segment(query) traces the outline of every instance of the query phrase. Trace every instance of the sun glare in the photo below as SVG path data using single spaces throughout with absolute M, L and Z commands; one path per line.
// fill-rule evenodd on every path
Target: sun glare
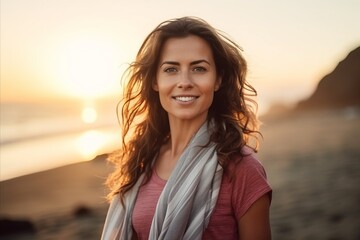
M 91 107 L 87 107 L 82 110 L 82 115 L 81 113 L 82 120 L 84 123 L 88 123 L 88 124 L 96 122 L 97 118 L 97 113 L 95 109 Z
M 105 141 L 105 136 L 98 131 L 92 130 L 91 130 L 82 134 L 80 138 L 77 141 L 77 147 L 79 152 L 85 161 L 86 160 L 90 160 L 94 158 L 98 154 L 99 154 L 100 149 L 104 147 Z

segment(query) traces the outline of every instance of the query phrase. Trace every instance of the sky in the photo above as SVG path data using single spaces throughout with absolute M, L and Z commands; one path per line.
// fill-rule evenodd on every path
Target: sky
M 345 58 L 348 53 L 360 45 L 360 0 L 305 0 L 299 1 L 287 0 L 259 1 L 225 0 L 221 1 L 203 0 L 196 1 L 186 0 L 179 1 L 161 0 L 134 0 L 130 1 L 110 0 L 1 0 L 1 102 L 16 102 L 49 101 L 65 99 L 78 99 L 82 101 L 94 101 L 102 97 L 115 98 L 120 91 L 120 77 L 126 67 L 134 58 L 139 47 L 146 36 L 160 22 L 172 18 L 186 16 L 196 16 L 208 21 L 211 25 L 227 34 L 242 47 L 249 66 L 248 80 L 258 91 L 260 108 L 266 108 L 277 102 L 293 103 L 310 95 L 322 77 L 332 71 L 339 61 Z

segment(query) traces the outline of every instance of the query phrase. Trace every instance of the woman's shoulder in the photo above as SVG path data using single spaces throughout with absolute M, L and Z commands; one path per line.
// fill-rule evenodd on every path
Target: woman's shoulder
M 230 158 L 226 168 L 228 168 L 225 170 L 236 171 L 234 172 L 250 170 L 256 170 L 254 169 L 261 170 L 265 175 L 265 171 L 264 168 L 255 151 L 251 148 L 247 146 L 244 146 L 239 153 L 235 154 Z
M 244 147 L 241 153 L 233 156 L 226 169 L 225 169 L 223 181 L 224 186 L 231 194 L 232 207 L 236 214 L 237 219 L 240 219 L 255 201 L 265 194 L 270 193 L 270 199 L 272 190 L 267 178 L 265 170 L 255 151 L 248 147 Z

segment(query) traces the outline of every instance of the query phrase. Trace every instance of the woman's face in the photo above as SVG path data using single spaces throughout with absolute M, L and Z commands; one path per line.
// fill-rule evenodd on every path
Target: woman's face
M 182 38 L 171 38 L 166 41 L 163 46 L 157 71 L 156 81 L 153 85 L 153 89 L 158 92 L 161 104 L 169 116 L 169 120 L 180 120 L 200 122 L 205 122 L 208 112 L 213 100 L 214 92 L 219 88 L 221 81 L 217 75 L 215 63 L 213 57 L 212 51 L 208 43 L 200 37 L 193 35 Z

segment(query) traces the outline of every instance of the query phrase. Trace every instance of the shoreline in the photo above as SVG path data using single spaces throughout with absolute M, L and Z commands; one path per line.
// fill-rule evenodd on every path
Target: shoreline
M 40 172 L 78 162 L 90 161 L 100 154 L 111 152 L 119 147 L 120 137 L 117 130 L 110 127 L 77 132 L 69 134 L 54 135 L 50 137 L 38 138 L 28 141 L 22 141 L 6 145 L 1 145 L 1 163 L 0 176 L 1 182 L 12 179 L 17 177 L 26 176 L 33 173 Z

